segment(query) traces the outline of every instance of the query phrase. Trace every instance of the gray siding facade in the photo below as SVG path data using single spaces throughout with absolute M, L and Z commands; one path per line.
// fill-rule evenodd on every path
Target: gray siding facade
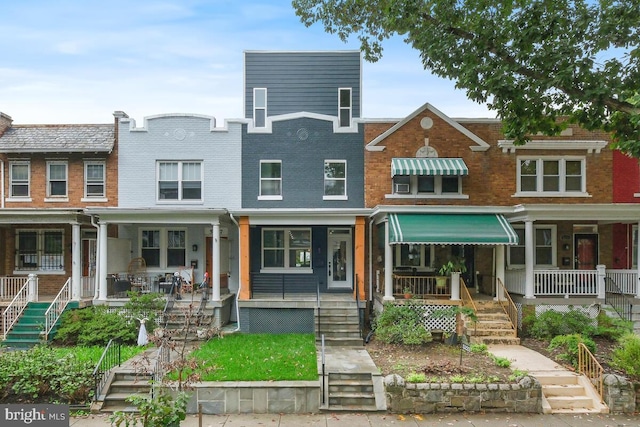
M 267 117 L 304 111 L 338 117 L 338 88 L 352 88 L 352 118 L 361 118 L 361 59 L 359 51 L 295 52 L 268 52 L 246 51 L 245 56 L 244 94 L 245 98 L 245 118 L 253 119 L 253 88 L 267 88 Z

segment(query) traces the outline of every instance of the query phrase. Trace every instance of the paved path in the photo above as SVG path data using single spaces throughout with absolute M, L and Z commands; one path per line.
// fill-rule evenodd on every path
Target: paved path
M 522 345 L 496 345 L 488 345 L 488 351 L 496 356 L 504 357 L 511 361 L 511 368 L 526 371 L 531 374 L 539 373 L 560 372 L 572 372 L 561 365 L 541 354 Z

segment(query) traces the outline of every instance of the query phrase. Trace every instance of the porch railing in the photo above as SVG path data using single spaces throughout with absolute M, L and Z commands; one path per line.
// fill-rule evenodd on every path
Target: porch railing
M 0 277 L 0 300 L 11 301 L 18 293 L 21 289 L 25 283 L 26 278 L 23 276 L 12 277 L 8 276 L 3 276 L 5 277 Z
M 71 298 L 71 278 L 68 279 L 51 304 L 45 313 L 45 330 L 44 328 L 45 339 L 48 340 L 51 331 L 62 314 Z
M 460 294 L 463 305 L 463 306 L 471 308 L 473 310 L 474 314 L 477 313 L 477 308 L 474 302 L 464 281 L 461 277 L 460 279 Z
M 598 270 L 576 270 L 538 269 L 533 272 L 534 295 L 549 296 L 591 296 L 599 294 L 598 279 Z M 512 294 L 526 295 L 526 279 L 525 270 L 508 270 L 505 274 L 506 289 Z
M 526 275 L 524 269 L 517 269 L 515 270 L 509 270 L 505 271 L 505 288 L 509 290 L 509 292 L 520 295 L 526 295 Z
M 94 297 L 95 293 L 95 277 L 82 276 L 81 281 L 81 293 L 80 298 L 90 298 Z
M 509 293 L 504 285 L 498 277 L 497 281 L 498 291 L 498 295 L 504 295 L 504 299 L 498 298 L 499 303 L 505 312 L 508 316 L 515 331 L 519 330 L 518 329 L 518 310 Z
M 3 339 L 6 339 L 7 334 L 12 328 L 22 314 L 29 301 L 30 278 L 22 278 L 23 282 L 22 286 L 16 293 L 14 297 L 3 313 Z M 37 280 L 37 278 L 33 278 L 33 280 Z
M 603 401 L 602 397 L 603 389 L 603 382 L 604 370 L 598 361 L 583 343 L 578 343 L 578 372 L 581 374 L 586 376 L 591 382 L 595 388 L 602 404 Z
M 448 277 L 399 275 L 395 274 L 393 276 L 393 293 L 396 295 L 403 295 L 405 290 L 409 290 L 413 296 L 422 297 L 420 298 L 450 296 L 450 278 Z
M 629 269 L 606 269 L 607 289 L 609 283 L 613 283 L 617 286 L 617 291 L 623 294 L 632 295 L 632 296 L 636 294 L 638 283 L 638 271 Z

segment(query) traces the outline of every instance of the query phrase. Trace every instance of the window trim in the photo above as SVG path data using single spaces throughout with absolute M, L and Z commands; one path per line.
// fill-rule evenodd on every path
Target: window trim
M 14 266 L 14 270 L 13 274 L 22 274 L 34 272 L 37 273 L 44 273 L 52 275 L 62 275 L 66 274 L 66 270 L 65 259 L 66 255 L 65 250 L 65 233 L 64 229 L 58 228 L 19 228 L 15 230 L 15 242 L 14 246 L 15 250 Z M 36 251 L 35 258 L 37 267 L 33 268 L 19 268 L 20 261 L 19 258 L 21 254 L 19 247 L 20 238 L 18 234 L 32 232 L 36 234 Z M 43 268 L 41 260 L 45 256 L 45 233 L 58 233 L 61 237 L 61 247 L 60 252 L 54 255 L 59 257 L 62 265 L 60 269 L 55 269 Z
M 258 128 L 262 129 L 267 127 L 267 97 L 268 93 L 267 88 L 262 87 L 253 88 L 253 120 L 254 128 Z M 264 106 L 257 106 L 257 97 L 256 95 L 258 91 L 264 91 Z M 264 111 L 264 126 L 258 126 L 256 118 L 258 111 Z
M 347 160 L 337 159 L 325 159 L 323 165 L 323 200 L 348 200 L 347 188 L 348 180 L 347 182 L 348 175 L 347 164 Z M 327 164 L 332 163 L 336 164 L 340 163 L 344 165 L 344 178 L 327 178 L 326 172 Z M 327 181 L 344 181 L 344 194 L 338 195 L 326 195 L 326 185 Z
M 82 201 L 107 201 L 106 188 L 106 161 L 102 160 L 84 160 L 84 196 Z M 89 181 L 88 178 L 88 167 L 97 165 L 102 166 L 102 179 L 100 183 L 102 186 L 102 195 L 89 195 L 88 192 Z M 97 182 L 92 181 L 91 185 L 98 185 Z
M 586 156 L 517 156 L 516 161 L 516 192 L 515 197 L 591 197 L 587 191 L 586 172 Z M 545 161 L 559 161 L 559 167 L 558 173 L 559 181 L 559 191 L 545 191 L 543 186 L 545 177 L 543 167 Z M 566 161 L 579 161 L 581 164 L 581 191 L 566 191 L 566 185 L 567 176 L 566 169 Z M 527 160 L 531 160 L 536 162 L 536 191 L 522 191 L 522 184 L 521 163 Z
M 261 259 L 260 270 L 261 273 L 277 273 L 302 274 L 313 273 L 313 235 L 311 227 L 263 227 L 261 230 L 260 255 Z M 264 235 L 265 231 L 274 231 L 272 230 L 281 231 L 286 236 L 293 231 L 307 231 L 309 234 L 309 255 L 310 253 L 309 267 L 293 267 L 289 266 L 289 258 L 288 254 L 291 249 L 289 246 L 289 238 L 284 238 L 284 245 L 282 249 L 284 252 L 284 267 L 264 267 Z
M 46 163 L 46 196 L 45 201 L 68 201 L 69 189 L 69 172 L 68 161 L 64 160 L 47 160 Z M 51 185 L 52 181 L 50 175 L 51 172 L 50 167 L 55 165 L 63 165 L 65 170 L 65 177 L 64 181 L 65 187 L 65 195 L 51 195 Z M 59 182 L 63 180 L 56 180 L 53 182 Z
M 339 87 L 338 90 L 338 123 L 340 128 L 350 127 L 353 117 L 353 89 L 350 87 Z M 349 91 L 349 107 L 344 107 L 341 102 L 342 102 L 342 91 Z M 347 110 L 348 114 L 348 123 L 343 123 L 341 117 L 342 119 L 342 112 Z
M 16 160 L 12 161 L 9 161 L 9 194 L 8 201 L 31 201 L 31 197 L 30 193 L 31 187 L 31 162 L 27 160 Z M 27 165 L 27 178 L 26 182 L 27 190 L 27 196 L 17 196 L 13 194 L 13 187 L 14 183 L 13 172 L 13 165 Z M 24 184 L 17 184 L 20 185 L 26 185 Z
M 184 250 L 184 256 L 185 264 L 188 263 L 187 257 L 189 253 L 189 240 L 188 229 L 185 227 L 160 227 L 147 226 L 138 228 L 138 243 L 137 252 L 139 257 L 143 257 L 142 253 L 143 247 L 143 232 L 148 231 L 159 231 L 159 244 L 158 248 L 159 252 L 159 259 L 158 266 L 152 265 L 148 265 L 149 269 L 164 270 L 181 267 L 185 265 L 168 265 L 168 259 L 169 241 L 168 236 L 169 232 L 184 232 L 185 237 L 184 238 L 185 245 Z
M 557 228 L 557 224 L 534 224 L 533 229 L 534 249 L 533 247 L 534 263 L 534 268 L 558 268 L 557 255 L 558 245 Z M 538 264 L 536 257 L 536 250 L 538 246 L 536 240 L 536 231 L 541 229 L 550 229 L 552 241 L 551 243 L 552 259 L 552 264 Z M 525 264 L 511 264 L 511 249 L 514 248 L 523 247 L 525 251 L 525 263 L 526 261 L 526 241 L 520 243 L 517 245 L 509 246 L 507 253 L 507 266 L 511 269 L 521 269 L 525 267 Z M 512 228 L 525 230 L 525 225 L 514 224 Z M 522 233 L 524 241 L 526 238 L 526 234 Z
M 156 160 L 156 202 L 160 204 L 166 203 L 167 204 L 178 202 L 182 204 L 200 204 L 203 202 L 204 188 L 204 160 Z M 160 164 L 178 164 L 178 177 L 177 181 L 178 187 L 178 195 L 176 199 L 164 199 L 160 198 Z M 195 163 L 200 165 L 200 199 L 184 199 L 183 190 L 183 184 L 186 182 L 199 182 L 192 180 L 185 180 L 183 170 L 184 164 L 188 164 L 191 163 Z M 174 181 L 165 181 L 169 183 Z
M 264 160 L 260 160 L 258 169 L 259 179 L 258 196 L 258 200 L 283 200 L 283 173 L 282 160 L 270 160 L 266 159 Z M 280 164 L 280 178 L 262 178 L 262 165 L 267 163 L 274 164 Z M 280 195 L 262 195 L 263 181 L 280 181 Z
M 447 178 L 456 177 L 458 181 L 458 192 L 442 192 L 442 175 L 433 175 L 434 181 L 434 192 L 418 192 L 418 175 L 395 175 L 391 180 L 391 193 L 384 196 L 387 198 L 393 198 L 400 199 L 404 198 L 417 199 L 428 199 L 432 198 L 445 199 L 467 199 L 470 197 L 463 193 L 462 176 L 460 175 L 447 175 Z M 400 193 L 396 192 L 396 177 L 409 177 L 409 192 L 407 193 L 402 192 Z

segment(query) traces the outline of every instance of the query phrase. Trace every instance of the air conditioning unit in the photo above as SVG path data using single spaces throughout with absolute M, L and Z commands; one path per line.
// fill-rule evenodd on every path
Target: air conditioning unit
M 395 193 L 400 194 L 408 194 L 410 191 L 410 185 L 406 183 L 395 183 Z

